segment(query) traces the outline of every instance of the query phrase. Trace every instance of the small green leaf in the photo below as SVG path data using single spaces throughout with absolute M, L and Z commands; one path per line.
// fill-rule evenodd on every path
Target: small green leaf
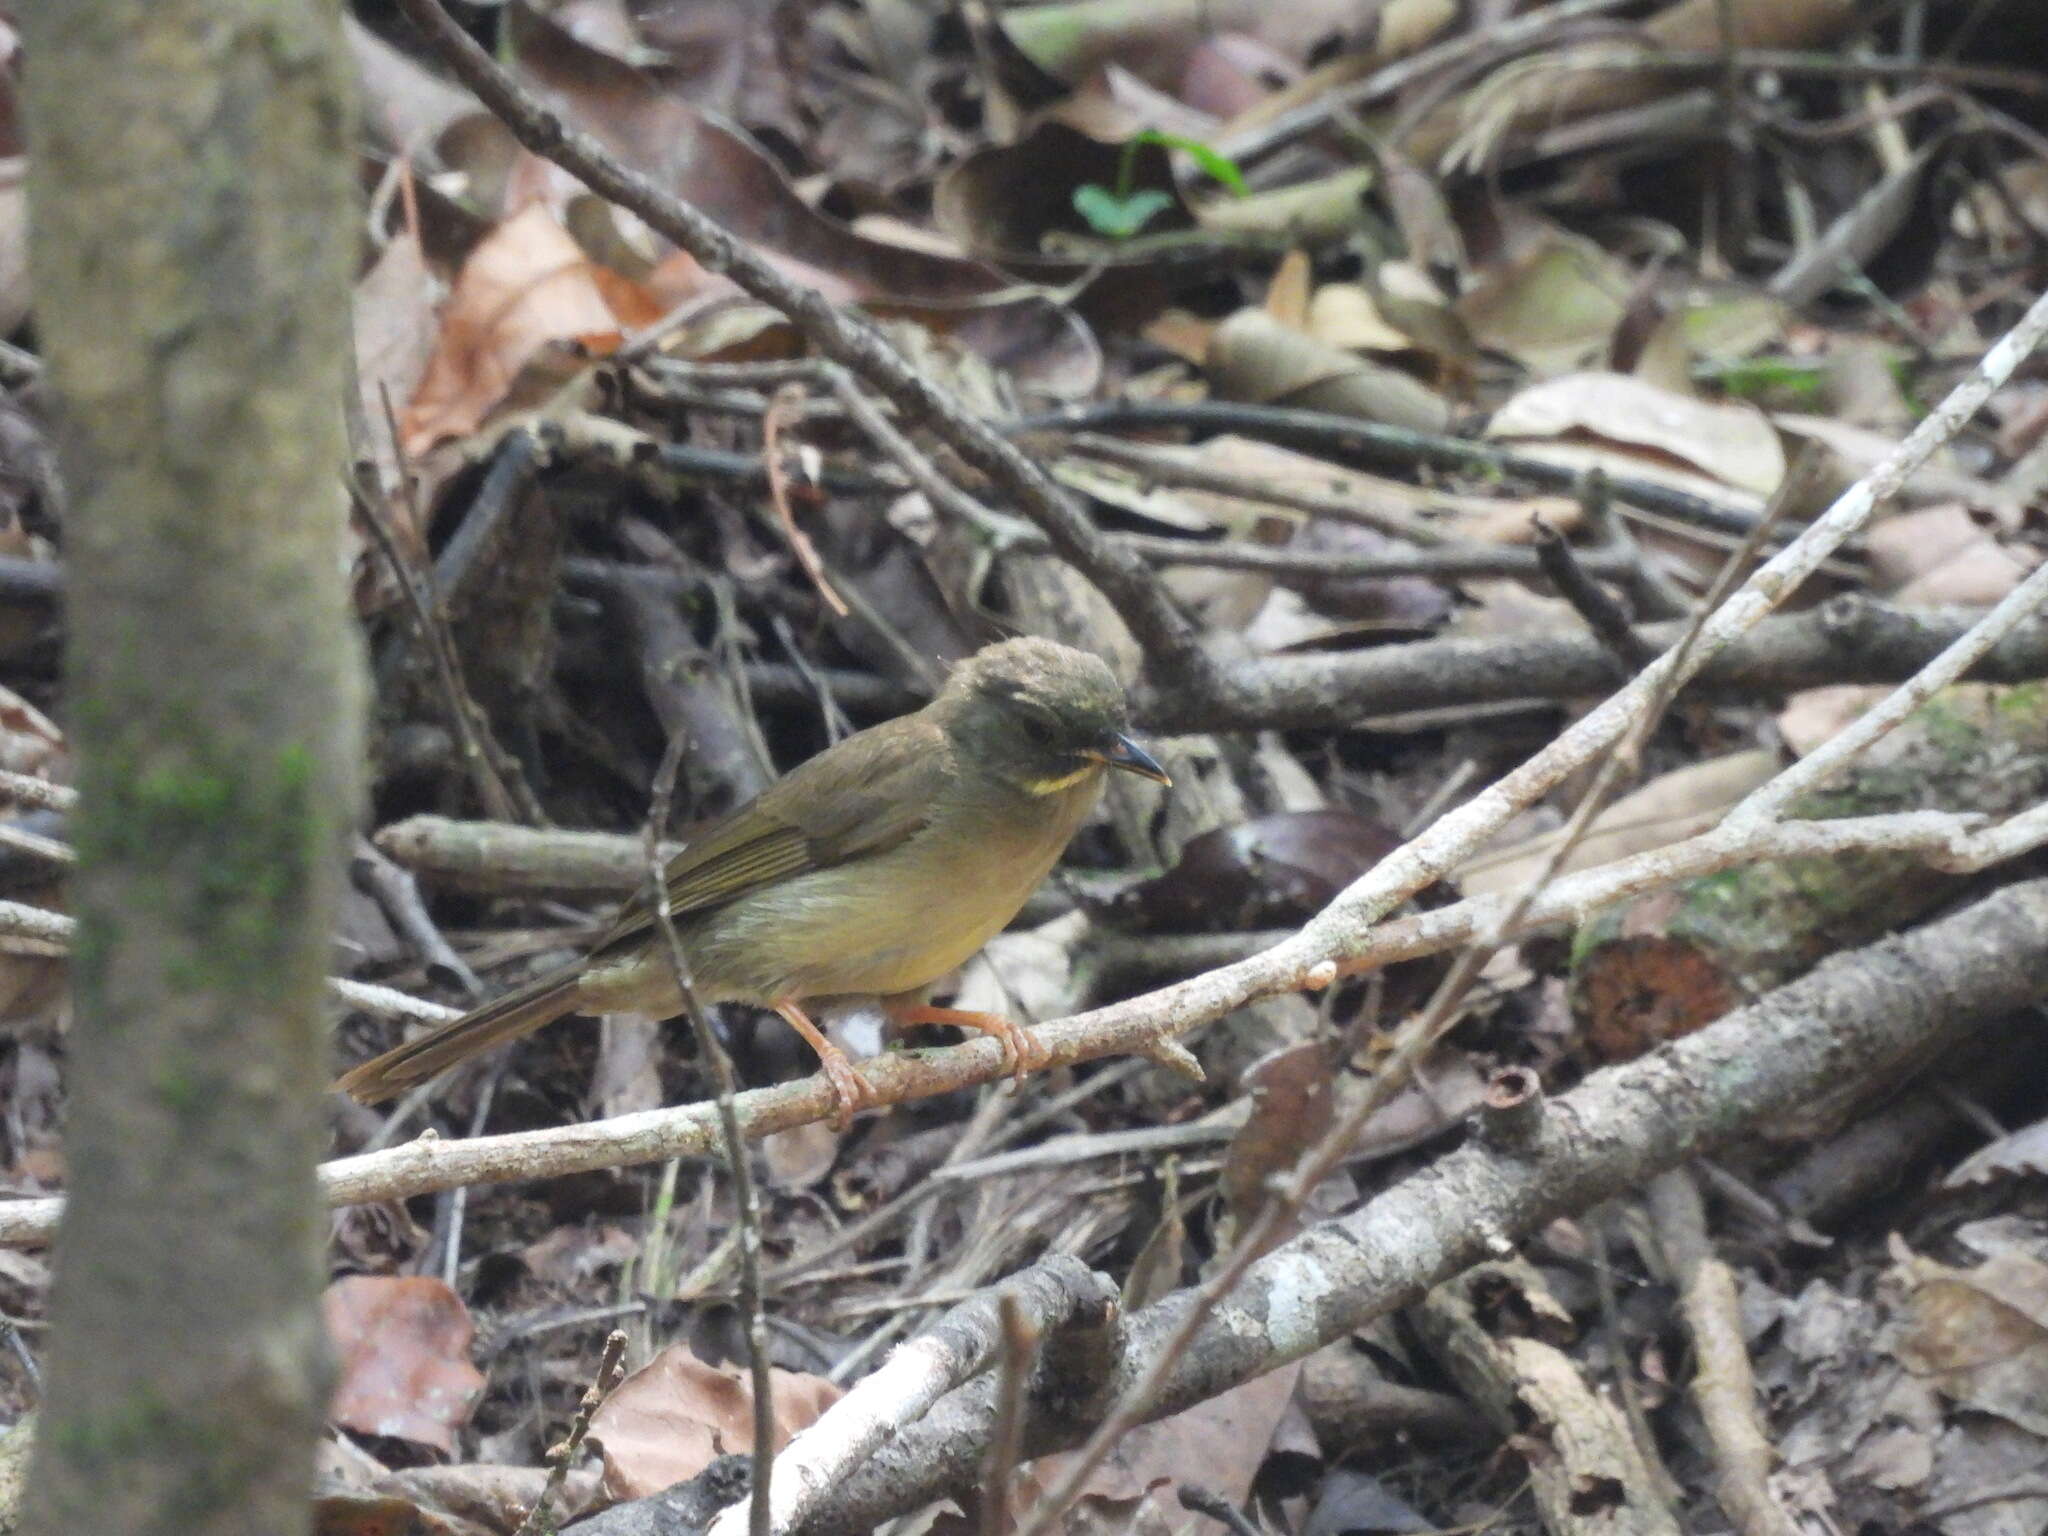
M 1154 130 L 1144 130 L 1128 141 L 1131 145 L 1154 144 L 1184 152 L 1194 159 L 1201 171 L 1239 196 L 1245 195 L 1247 190 L 1241 170 L 1235 161 L 1203 142 Z
M 1095 232 L 1107 238 L 1120 240 L 1134 235 L 1155 217 L 1172 205 L 1171 195 L 1156 189 L 1141 189 L 1122 197 L 1101 184 L 1089 183 L 1074 189 L 1072 205 Z

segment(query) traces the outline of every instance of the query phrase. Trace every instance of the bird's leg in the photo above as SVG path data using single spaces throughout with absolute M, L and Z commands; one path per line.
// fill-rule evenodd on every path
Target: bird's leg
M 875 1106 L 881 1100 L 873 1087 L 852 1064 L 843 1051 L 829 1040 L 806 1015 L 794 999 L 772 1004 L 774 1009 L 811 1047 L 818 1056 L 820 1067 L 830 1082 L 837 1105 L 833 1126 L 842 1132 L 848 1128 L 855 1111 Z
M 1032 1071 L 1050 1064 L 1051 1054 L 1025 1029 L 1006 1017 L 992 1013 L 936 1007 L 921 1003 L 885 1000 L 882 1007 L 890 1021 L 900 1027 L 923 1025 L 951 1025 L 976 1031 L 994 1037 L 1002 1047 L 1004 1065 L 1019 1083 Z

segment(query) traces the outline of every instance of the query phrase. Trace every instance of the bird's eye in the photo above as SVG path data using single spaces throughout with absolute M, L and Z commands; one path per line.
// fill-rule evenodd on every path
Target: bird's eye
M 1051 718 L 1034 713 L 1028 713 L 1023 718 L 1023 729 L 1027 739 L 1035 746 L 1044 747 L 1052 745 L 1057 735 L 1057 725 Z

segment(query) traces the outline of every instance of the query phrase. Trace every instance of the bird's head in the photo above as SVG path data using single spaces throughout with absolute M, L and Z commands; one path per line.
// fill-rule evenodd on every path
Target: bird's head
M 1043 638 L 1023 637 L 987 646 L 955 667 L 940 697 L 948 707 L 948 729 L 958 750 L 1028 794 L 1045 795 L 1071 788 L 1107 768 L 1120 769 L 1167 784 L 1171 781 L 1155 760 L 1127 737 L 1128 713 L 1124 691 L 1105 662 L 1092 654 Z

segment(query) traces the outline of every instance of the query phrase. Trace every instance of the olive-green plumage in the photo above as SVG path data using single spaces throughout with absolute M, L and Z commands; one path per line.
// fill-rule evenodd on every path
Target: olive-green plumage
M 818 1046 L 847 1114 L 867 1087 L 795 1007 L 801 1000 L 848 995 L 876 996 L 897 1017 L 963 1023 L 999 1034 L 1021 1062 L 1033 1045 L 1004 1020 L 918 1009 L 924 989 L 969 958 L 1010 920 L 1051 868 L 1099 798 L 1106 769 L 1116 767 L 1165 781 L 1159 766 L 1127 739 L 1124 692 L 1099 658 L 1045 639 L 1023 638 L 987 647 L 955 668 L 937 698 L 918 712 L 862 731 L 826 750 L 699 834 L 667 867 L 668 898 L 700 999 L 773 1006 Z M 681 1000 L 644 896 L 625 903 L 587 960 L 550 974 L 352 1070 L 335 1085 L 367 1103 L 386 1098 L 498 1043 L 522 1036 L 570 1012 L 674 1012 Z

